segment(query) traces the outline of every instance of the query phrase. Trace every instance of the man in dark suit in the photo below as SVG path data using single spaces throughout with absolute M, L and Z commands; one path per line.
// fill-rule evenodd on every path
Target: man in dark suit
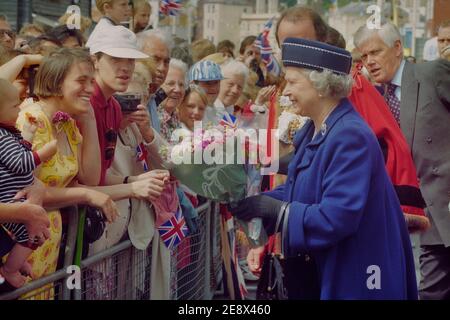
M 403 47 L 399 30 L 390 22 L 382 25 L 380 29 L 369 29 L 365 26 L 361 27 L 354 36 L 355 45 L 362 54 L 362 61 L 374 80 L 384 86 L 384 96 L 410 147 L 420 182 L 421 190 L 427 205 L 427 210 L 431 223 L 431 228 L 421 235 L 421 249 L 420 262 L 421 274 L 420 295 L 421 299 L 450 299 L 450 215 L 448 206 L 450 186 L 450 144 L 448 143 L 450 135 L 450 62 L 442 59 L 417 65 L 403 61 Z

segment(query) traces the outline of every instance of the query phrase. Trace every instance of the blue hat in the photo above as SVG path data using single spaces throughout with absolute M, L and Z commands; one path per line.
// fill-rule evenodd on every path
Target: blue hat
M 320 42 L 308 40 L 300 38 L 287 38 L 282 46 L 282 58 L 284 66 L 288 66 L 311 69 L 320 71 L 327 69 L 337 74 L 349 74 L 352 66 L 352 58 L 350 53 L 343 49 Z
M 194 64 L 190 70 L 189 75 L 189 81 L 219 81 L 224 79 L 221 70 L 220 66 L 216 63 L 207 60 L 205 61 L 201 61 Z

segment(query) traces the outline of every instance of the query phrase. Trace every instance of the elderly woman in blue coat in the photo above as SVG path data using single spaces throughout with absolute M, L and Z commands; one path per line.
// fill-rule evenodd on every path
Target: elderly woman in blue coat
M 273 191 L 243 200 L 231 210 L 236 217 L 246 221 L 261 216 L 267 233 L 282 232 L 284 254 L 287 258 L 286 279 L 289 298 L 352 299 L 418 299 L 414 264 L 410 240 L 398 199 L 385 170 L 383 156 L 375 136 L 347 99 L 352 83 L 350 75 L 351 57 L 347 51 L 321 43 L 302 39 L 288 38 L 283 45 L 282 52 L 287 84 L 283 94 L 290 98 L 297 114 L 311 118 L 297 134 L 294 140 L 296 152 L 289 165 L 287 182 Z

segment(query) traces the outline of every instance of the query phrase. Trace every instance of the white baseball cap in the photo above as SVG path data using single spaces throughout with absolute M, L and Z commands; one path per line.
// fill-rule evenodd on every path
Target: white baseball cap
M 107 26 L 109 27 L 104 27 L 99 30 L 95 34 L 90 41 L 90 54 L 92 55 L 101 52 L 113 57 L 119 58 L 136 59 L 142 59 L 150 57 L 138 50 L 136 35 L 131 31 L 123 26 Z

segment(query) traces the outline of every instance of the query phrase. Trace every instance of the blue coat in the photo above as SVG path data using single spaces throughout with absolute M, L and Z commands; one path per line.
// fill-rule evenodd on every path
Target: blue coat
M 290 203 L 290 210 L 286 226 L 283 232 L 287 256 L 307 254 L 316 261 L 319 277 L 320 299 L 417 299 L 417 289 L 413 256 L 408 232 L 396 193 L 385 170 L 383 156 L 375 136 L 347 99 L 343 99 L 340 104 L 329 116 L 321 130 L 312 141 L 314 126 L 311 120 L 298 132 L 294 140 L 296 151 L 295 155 L 289 166 L 287 182 L 276 189 L 265 194 Z

